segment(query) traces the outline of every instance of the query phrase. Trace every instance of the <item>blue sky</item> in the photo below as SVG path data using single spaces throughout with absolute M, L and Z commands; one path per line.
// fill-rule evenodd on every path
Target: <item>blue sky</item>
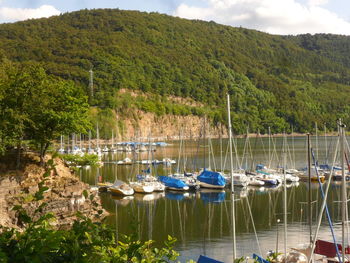
M 350 35 L 350 0 L 101 0 L 97 1 L 91 0 L 0 0 L 0 23 L 11 22 L 33 18 L 44 17 L 77 10 L 81 9 L 104 8 L 114 8 L 145 11 L 149 12 L 153 11 L 190 19 L 213 20 L 219 23 L 234 26 L 241 26 L 274 34 L 327 33 L 332 33 Z

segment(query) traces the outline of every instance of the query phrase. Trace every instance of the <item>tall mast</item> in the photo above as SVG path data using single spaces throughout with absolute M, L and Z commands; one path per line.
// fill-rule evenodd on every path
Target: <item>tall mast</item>
M 230 163 L 231 183 L 231 193 L 232 221 L 232 228 L 233 248 L 233 263 L 236 258 L 236 242 L 235 223 L 235 217 L 234 194 L 234 190 L 233 169 L 233 163 L 232 144 L 232 128 L 231 124 L 230 105 L 230 98 L 228 93 L 227 95 L 227 102 L 228 118 L 229 138 L 230 158 Z
M 315 122 L 315 129 L 316 143 L 316 161 L 315 165 L 319 164 L 318 163 L 319 158 L 317 157 L 319 157 L 318 154 L 318 131 L 317 122 Z
M 271 130 L 269 125 L 268 129 L 268 133 L 269 137 L 268 143 L 269 147 L 268 152 L 268 166 L 270 169 L 271 163 Z
M 284 209 L 284 254 L 286 259 L 287 257 L 287 193 L 286 180 L 287 158 L 287 154 L 286 147 L 287 147 L 286 143 L 287 143 L 286 139 L 286 135 L 284 134 L 283 160 L 283 167 L 284 191 L 283 205 Z M 278 252 L 277 250 L 276 253 Z
M 308 169 L 308 184 L 309 188 L 308 193 L 308 219 L 309 227 L 310 239 L 310 243 L 312 243 L 312 209 L 311 204 L 312 200 L 311 189 L 311 157 L 310 155 L 311 151 L 311 146 L 310 135 L 308 132 L 307 137 L 307 151 Z
M 324 132 L 325 148 L 326 153 L 325 160 L 325 164 L 328 164 L 328 153 L 327 140 L 327 136 L 326 123 L 324 126 Z
M 346 225 L 345 225 L 347 220 L 346 217 L 346 210 L 347 202 L 346 187 L 345 168 L 344 164 L 345 160 L 345 153 L 344 149 L 345 139 L 344 141 L 345 133 L 345 127 L 347 127 L 343 124 L 342 123 L 340 118 L 339 122 L 340 136 L 340 152 L 341 158 L 342 178 L 342 199 L 341 197 L 342 203 L 342 262 L 345 262 L 345 231 Z
M 206 152 L 206 116 L 204 116 L 204 148 Z M 204 151 L 204 169 L 206 169 L 206 154 Z

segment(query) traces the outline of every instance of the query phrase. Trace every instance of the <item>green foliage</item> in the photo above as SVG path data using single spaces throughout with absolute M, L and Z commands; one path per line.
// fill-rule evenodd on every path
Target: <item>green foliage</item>
M 235 133 L 244 133 L 248 124 L 250 131 L 266 132 L 269 126 L 273 132 L 289 131 L 292 125 L 295 131 L 304 132 L 310 130 L 315 121 L 319 124 L 327 123 L 328 129 L 335 129 L 335 119 L 340 117 L 344 118 L 345 123 L 350 121 L 349 113 L 350 55 L 349 37 L 325 34 L 293 36 L 278 36 L 247 29 L 230 27 L 208 22 L 187 20 L 154 13 L 105 9 L 83 10 L 54 17 L 0 25 L 0 52 L 13 61 L 27 62 L 45 62 L 45 67 L 49 73 L 74 82 L 85 88 L 85 94 L 89 95 L 89 69 L 94 68 L 94 96 L 90 98 L 91 105 L 106 109 L 114 109 L 123 116 L 132 116 L 131 109 L 139 109 L 159 115 L 170 114 L 183 115 L 194 114 L 200 116 L 206 113 L 214 123 L 226 123 L 225 110 L 226 93 L 230 93 L 232 97 L 234 118 L 233 125 Z M 165 99 L 170 96 L 189 98 L 204 106 L 188 106 Z M 141 97 L 120 95 L 119 90 L 136 90 L 153 96 Z M 19 114 L 11 117 L 22 121 L 27 116 Z M 110 119 L 106 111 L 103 121 Z M 21 121 L 15 125 L 21 126 Z
M 59 156 L 70 165 L 75 166 L 85 166 L 83 165 L 97 166 L 99 161 L 98 156 L 94 154 L 84 154 L 83 156 L 71 154 L 64 154 Z
M 22 231 L 17 229 L 4 227 L 0 226 L 0 262 L 33 262 L 38 263 L 43 262 L 63 262 L 61 263 L 78 262 L 111 262 L 115 263 L 130 262 L 141 262 L 158 263 L 172 262 L 178 257 L 178 253 L 172 249 L 176 239 L 169 236 L 163 248 L 157 248 L 151 240 L 144 242 L 137 240 L 132 236 L 123 236 L 121 240 L 116 240 L 114 230 L 105 224 L 95 223 L 90 219 L 78 214 L 78 218 L 73 224 L 72 228 L 68 230 L 62 230 L 54 228 L 53 223 L 56 219 L 52 213 L 42 214 L 42 209 L 47 204 L 42 202 L 30 217 L 22 205 L 17 205 L 12 209 L 17 212 L 19 222 L 26 228 Z M 36 192 L 32 201 L 39 202 L 43 200 L 43 194 L 47 189 L 44 185 L 47 177 L 54 168 L 54 163 L 52 158 L 47 164 L 47 169 L 44 175 L 44 179 L 39 183 L 39 190 Z
M 87 114 L 89 107 L 86 99 L 81 90 L 70 81 L 66 81 L 52 76 L 48 76 L 42 67 L 36 64 L 16 64 L 5 61 L 0 67 L 0 106 L 0 122 L 1 138 L 0 145 L 3 150 L 7 147 L 13 145 L 18 141 L 24 139 L 30 139 L 40 147 L 40 156 L 43 157 L 52 140 L 57 138 L 61 134 L 67 134 L 73 132 L 86 132 L 86 129 L 89 125 Z
M 272 254 L 268 256 L 266 260 L 269 262 L 278 262 L 277 258 L 278 258 L 279 255 L 282 255 L 282 253 L 277 252 L 273 252 Z
M 23 232 L 13 229 L 2 227 L 2 235 L 0 235 L 0 253 L 1 257 L 0 262 L 63 262 L 67 263 L 72 262 L 155 262 L 172 262 L 178 257 L 178 253 L 172 249 L 176 240 L 169 236 L 167 241 L 164 242 L 164 248 L 156 248 L 153 241 L 149 241 L 143 242 L 124 235 L 120 241 L 115 240 L 115 231 L 104 224 L 94 223 L 89 219 L 81 216 L 74 223 L 70 230 L 58 230 L 53 228 L 51 223 L 56 218 L 51 214 L 42 215 L 38 220 L 33 221 L 28 217 L 29 224 Z

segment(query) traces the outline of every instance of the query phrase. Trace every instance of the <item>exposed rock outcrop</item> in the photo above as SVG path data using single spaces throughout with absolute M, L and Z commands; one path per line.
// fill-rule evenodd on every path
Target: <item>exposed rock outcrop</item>
M 54 158 L 55 167 L 50 172 L 49 176 L 45 178 L 44 186 L 48 187 L 48 190 L 44 192 L 44 196 L 43 200 L 37 201 L 33 201 L 33 196 L 39 189 L 39 183 L 44 180 L 45 169 L 36 162 L 32 155 L 32 162 L 28 162 L 21 171 L 10 171 L 0 173 L 0 223 L 2 226 L 17 227 L 22 227 L 21 222 L 19 222 L 17 212 L 11 209 L 17 204 L 20 204 L 30 216 L 36 218 L 45 213 L 52 212 L 57 218 L 56 223 L 58 226 L 69 225 L 76 219 L 76 215 L 78 211 L 83 215 L 96 220 L 98 212 L 104 216 L 106 212 L 103 209 L 97 192 L 90 190 L 88 185 L 82 182 L 72 174 L 70 170 L 60 158 Z M 41 212 L 35 215 L 34 212 L 44 201 L 46 204 Z

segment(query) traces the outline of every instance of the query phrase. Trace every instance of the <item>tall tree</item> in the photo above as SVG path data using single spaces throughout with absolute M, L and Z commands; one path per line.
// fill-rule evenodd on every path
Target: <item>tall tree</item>
M 84 96 L 80 88 L 75 86 L 73 82 L 61 80 L 59 78 L 47 75 L 44 69 L 38 65 L 24 64 L 14 64 L 5 60 L 0 69 L 0 129 L 1 131 L 0 150 L 5 151 L 7 147 L 17 145 L 18 152 L 20 157 L 21 140 L 24 138 L 33 140 L 39 147 L 40 157 L 42 164 L 47 150 L 53 140 L 57 138 L 60 134 L 68 134 L 74 132 L 86 132 L 86 128 L 90 126 L 87 115 L 89 107 L 86 96 Z
M 43 159 L 51 142 L 62 134 L 79 133 L 86 133 L 86 129 L 90 124 L 88 118 L 88 114 L 89 106 L 87 102 L 87 97 L 83 95 L 82 91 L 79 87 L 75 86 L 73 82 L 69 81 L 60 80 L 56 78 L 46 75 L 44 71 L 40 71 L 43 76 L 43 81 L 38 85 L 35 93 L 29 105 L 28 112 L 30 119 L 30 123 L 27 128 L 27 133 L 32 140 L 39 145 L 41 162 L 43 163 Z

